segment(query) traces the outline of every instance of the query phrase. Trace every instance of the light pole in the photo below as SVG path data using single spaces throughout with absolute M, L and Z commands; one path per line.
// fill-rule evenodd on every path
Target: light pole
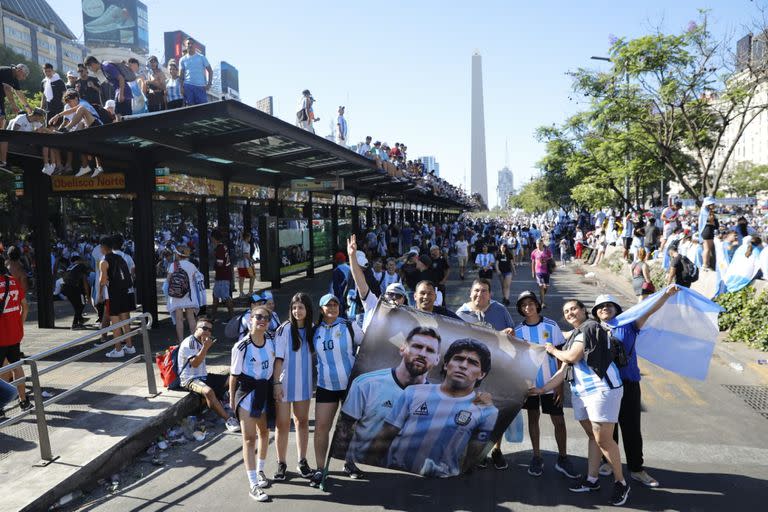
M 627 201 L 631 208 L 630 192 L 629 175 L 625 176 L 624 189 L 624 193 Z M 593 60 L 598 60 L 608 62 L 612 62 L 610 58 L 598 56 L 591 56 L 590 58 Z M 628 72 L 624 74 L 627 86 L 629 85 L 629 76 Z M 627 162 L 629 161 L 628 155 L 624 155 Z M 628 122 L 627 127 L 628 129 Z

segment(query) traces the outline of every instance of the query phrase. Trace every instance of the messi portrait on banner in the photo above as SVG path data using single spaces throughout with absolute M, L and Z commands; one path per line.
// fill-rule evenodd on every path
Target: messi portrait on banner
M 432 477 L 456 476 L 472 468 L 485 456 L 519 411 L 545 357 L 544 349 L 510 337 L 489 328 L 380 301 L 375 310 L 353 368 L 351 384 L 338 421 L 331 446 L 331 456 L 338 459 L 389 468 Z

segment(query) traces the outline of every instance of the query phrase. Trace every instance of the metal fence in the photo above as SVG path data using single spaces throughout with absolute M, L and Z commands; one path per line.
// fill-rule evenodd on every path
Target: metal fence
M 0 373 L 6 373 L 23 366 L 28 366 L 29 370 L 24 377 L 10 383 L 15 385 L 25 382 L 31 382 L 34 399 L 34 407 L 25 411 L 21 410 L 19 414 L 0 423 L 0 431 L 18 423 L 31 414 L 35 415 L 39 448 L 42 459 L 46 464 L 54 460 L 49 435 L 49 429 L 46 417 L 46 409 L 85 388 L 121 370 L 134 363 L 143 359 L 145 364 L 148 393 L 153 396 L 158 394 L 155 378 L 153 358 L 149 340 L 148 330 L 152 321 L 151 315 L 144 313 L 93 332 L 59 346 L 22 359 L 17 362 L 1 368 Z M 137 354 L 118 364 L 69 388 L 53 397 L 44 400 L 40 378 L 46 374 L 113 346 L 117 343 L 140 335 L 142 340 L 143 354 Z M 102 337 L 119 328 L 130 325 L 138 320 L 139 325 L 131 328 L 128 332 L 104 342 L 100 342 L 93 347 L 41 368 L 38 363 L 58 353 L 92 341 L 96 338 L 101 341 Z

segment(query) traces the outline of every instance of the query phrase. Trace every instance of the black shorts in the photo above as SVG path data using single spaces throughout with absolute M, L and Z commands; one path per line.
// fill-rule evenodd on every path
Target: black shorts
M 318 386 L 315 393 L 315 399 L 316 403 L 334 403 L 343 402 L 347 395 L 347 390 L 332 391 Z
M 7 359 L 9 364 L 12 364 L 19 361 L 21 357 L 20 343 L 16 343 L 18 344 L 7 346 L 0 346 L 0 366 L 2 365 L 5 359 Z
M 623 247 L 628 250 L 630 249 L 632 242 L 632 238 L 624 237 L 623 240 Z
M 554 402 L 554 394 L 543 394 L 545 395 L 533 396 L 528 397 L 523 407 L 526 410 L 534 410 L 538 411 L 540 407 L 543 413 L 553 416 L 563 416 L 563 409 L 562 405 L 557 406 Z
M 136 309 L 136 305 L 133 293 L 124 292 L 126 293 L 117 293 L 113 295 L 110 295 L 108 307 L 109 315 L 115 317 L 125 313 L 130 313 Z
M 708 224 L 703 227 L 701 234 L 702 239 L 705 240 L 713 240 L 715 235 L 715 233 L 714 226 Z

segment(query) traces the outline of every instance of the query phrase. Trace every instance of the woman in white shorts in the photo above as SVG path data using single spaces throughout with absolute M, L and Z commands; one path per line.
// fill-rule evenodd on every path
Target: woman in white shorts
M 624 505 L 630 489 L 623 476 L 620 449 L 612 435 L 617 422 L 623 393 L 622 382 L 618 368 L 611 357 L 609 336 L 600 334 L 603 330 L 599 323 L 589 319 L 586 308 L 582 302 L 573 300 L 566 302 L 563 308 L 564 318 L 574 328 L 562 350 L 549 343 L 545 345 L 546 351 L 564 364 L 542 388 L 531 388 L 530 394 L 537 395 L 551 391 L 567 380 L 570 384 L 575 419 L 580 422 L 589 439 L 587 478 L 569 489 L 573 492 L 589 492 L 599 490 L 599 470 L 602 454 L 612 467 L 615 480 L 611 504 Z

